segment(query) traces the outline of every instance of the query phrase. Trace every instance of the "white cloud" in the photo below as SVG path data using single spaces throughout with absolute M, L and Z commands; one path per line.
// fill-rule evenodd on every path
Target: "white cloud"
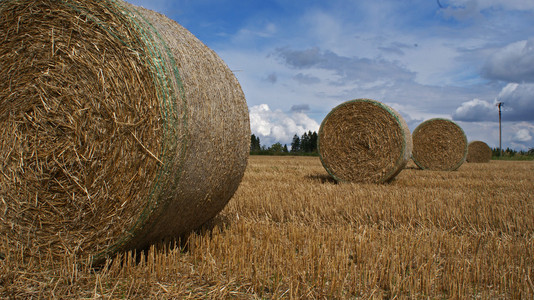
M 280 110 L 271 110 L 267 104 L 260 104 L 249 108 L 251 129 L 252 133 L 259 137 L 261 144 L 268 147 L 277 142 L 284 144 L 290 144 L 294 135 L 296 134 L 300 137 L 304 132 L 313 131 L 318 131 L 319 127 L 319 124 L 304 113 L 300 112 L 286 113 Z
M 337 75 L 335 81 L 335 85 L 347 85 L 353 83 L 375 86 L 386 86 L 396 82 L 406 82 L 413 81 L 415 74 L 396 63 L 382 59 L 370 59 L 366 58 L 342 56 L 330 51 L 323 51 L 319 48 L 315 47 L 303 50 L 296 50 L 286 47 L 277 49 L 274 54 L 283 63 L 290 68 L 300 70 L 319 69 L 332 71 Z
M 532 137 L 529 130 L 524 128 L 517 131 L 513 138 L 513 141 L 518 142 L 528 142 L 532 140 Z
M 180 12 L 170 16 L 176 17 L 222 57 L 238 78 L 250 108 L 258 107 L 257 123 L 251 118 L 254 133 L 260 136 L 263 145 L 279 141 L 290 143 L 290 138 L 302 128 L 311 127 L 306 120 L 314 122 L 317 126 L 331 109 L 344 101 L 357 98 L 371 98 L 398 108 L 412 129 L 425 119 L 435 117 L 454 118 L 465 125 L 472 139 L 498 141 L 498 114 L 493 99 L 503 102 L 503 146 L 519 145 L 526 148 L 530 142 L 520 142 L 534 135 L 534 130 L 519 124 L 517 120 L 533 120 L 534 90 L 527 83 L 534 83 L 534 0 L 440 0 L 441 9 L 436 1 L 414 0 L 407 6 L 406 2 L 395 0 L 371 1 L 351 1 L 339 0 L 312 2 L 275 0 L 277 10 L 264 9 L 257 5 L 225 5 L 247 10 L 230 19 L 224 10 L 209 13 L 204 9 L 218 2 L 211 0 L 186 1 L 156 0 L 131 0 L 168 14 L 173 10 Z M 213 38 L 220 32 L 225 32 L 224 37 Z M 210 27 L 199 24 L 210 21 Z M 510 81 L 518 84 L 505 86 Z M 303 118 L 292 113 L 303 113 Z
M 466 102 L 462 103 L 456 110 L 453 114 L 453 120 L 472 122 L 483 121 L 494 121 L 498 115 L 497 113 L 498 111 L 494 104 L 488 102 L 484 100 L 476 99 Z
M 503 87 L 496 100 L 503 103 L 502 110 L 502 121 L 534 121 L 534 84 L 524 84 L 510 83 Z M 495 102 L 491 103 L 487 101 L 478 99 L 475 99 L 462 103 L 456 110 L 453 115 L 453 119 L 461 121 L 471 122 L 488 121 L 497 121 L 498 115 L 498 110 Z
M 502 145 L 503 149 L 510 148 L 518 150 L 528 150 L 534 147 L 533 139 L 534 131 L 534 125 L 527 122 L 504 122 L 502 125 Z M 499 147 L 499 127 L 498 122 L 468 122 L 456 121 L 459 126 L 463 129 L 469 141 L 479 140 L 487 143 L 491 148 L 495 148 Z
M 518 122 L 509 125 L 505 124 L 504 126 L 507 126 L 507 128 L 503 128 L 503 148 L 505 149 L 509 147 L 513 149 L 524 150 L 528 150 L 534 148 L 534 124 L 527 122 Z M 507 144 L 504 144 L 505 140 Z
M 513 149 L 522 150 L 527 150 L 534 147 L 533 143 L 534 125 L 530 121 L 534 120 L 534 84 L 520 84 L 512 83 L 503 87 L 496 100 L 504 103 L 502 110 L 502 147 L 505 149 L 509 147 Z M 499 137 L 498 110 L 495 104 L 490 102 L 478 99 L 474 99 L 463 103 L 453 114 L 453 119 L 459 122 L 466 133 L 469 140 L 482 140 L 492 147 L 499 147 Z
M 259 38 L 270 38 L 277 34 L 277 26 L 271 22 L 266 24 L 261 24 L 261 27 L 255 27 L 243 28 L 237 32 L 237 33 L 234 37 L 235 41 L 243 42 L 247 42 L 252 39 Z
M 501 93 L 498 96 L 498 101 L 503 102 L 503 120 L 512 121 L 534 121 L 534 83 L 523 84 L 510 83 L 502 89 Z
M 504 47 L 499 49 L 493 53 L 485 64 L 482 70 L 483 75 L 487 78 L 501 80 L 509 82 L 534 82 L 534 37 L 528 40 L 524 40 L 512 43 Z
M 503 88 L 499 94 L 498 98 L 506 97 L 506 96 L 511 94 L 518 88 L 519 84 L 515 83 L 511 83 L 509 84 L 508 84 Z

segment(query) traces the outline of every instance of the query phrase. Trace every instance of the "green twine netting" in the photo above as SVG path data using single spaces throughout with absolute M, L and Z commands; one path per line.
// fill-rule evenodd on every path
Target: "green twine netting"
M 106 250 L 93 256 L 95 261 L 99 261 L 111 253 L 115 252 L 126 244 L 129 239 L 143 229 L 147 220 L 154 210 L 160 206 L 165 207 L 169 201 L 162 202 L 159 196 L 162 192 L 162 187 L 169 181 L 173 182 L 170 186 L 176 187 L 179 180 L 184 159 L 188 137 L 179 136 L 175 129 L 181 121 L 183 129 L 187 130 L 187 101 L 177 64 L 171 51 L 159 33 L 149 21 L 134 8 L 131 10 L 114 0 L 104 0 L 110 7 L 114 7 L 110 11 L 120 12 L 120 16 L 124 18 L 138 34 L 134 36 L 139 38 L 134 42 L 144 46 L 148 53 L 146 61 L 152 71 L 152 79 L 155 84 L 164 122 L 163 145 L 160 155 L 163 164 L 159 169 L 145 207 L 131 229 Z M 96 24 L 120 41 L 127 47 L 134 48 L 131 42 L 126 41 L 118 32 L 82 7 L 78 6 L 71 1 L 61 0 L 78 12 L 84 14 Z M 172 174 L 169 169 L 177 146 L 177 141 L 181 142 L 178 162 L 181 162 L 175 178 L 167 178 L 167 174 Z M 178 91 L 175 90 L 168 73 L 174 74 L 174 79 L 177 84 Z M 179 98 L 182 104 L 180 117 L 178 116 L 176 106 Z

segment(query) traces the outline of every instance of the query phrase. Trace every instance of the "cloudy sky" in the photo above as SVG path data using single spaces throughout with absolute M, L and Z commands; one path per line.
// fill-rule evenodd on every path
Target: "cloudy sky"
M 252 132 L 260 137 L 262 145 L 270 146 L 273 142 L 290 143 L 293 135 L 318 130 L 321 122 L 331 109 L 345 101 L 358 98 L 371 98 L 389 105 L 402 115 L 412 130 L 424 120 L 436 117 L 453 119 L 464 129 L 469 141 L 482 140 L 492 147 L 499 147 L 499 134 L 497 101 L 503 102 L 503 146 L 525 151 L 534 147 L 534 0 L 524 0 L 319 0 L 127 0 L 132 3 L 160 12 L 184 26 L 209 47 L 218 53 L 236 75 L 244 91 L 250 111 Z

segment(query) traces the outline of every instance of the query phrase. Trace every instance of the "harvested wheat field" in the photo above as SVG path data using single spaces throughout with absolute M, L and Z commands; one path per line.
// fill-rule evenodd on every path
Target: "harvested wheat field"
M 0 298 L 52 297 L 59 298 L 155 298 L 306 299 L 346 298 L 355 299 L 394 298 L 423 298 L 532 299 L 534 293 L 534 162 L 495 161 L 485 164 L 463 164 L 456 172 L 420 170 L 412 163 L 389 184 L 335 183 L 322 166 L 319 157 L 262 157 L 252 156 L 240 187 L 225 209 L 204 230 L 193 234 L 181 244 L 163 244 L 142 253 L 120 255 L 97 270 L 75 261 L 67 253 L 50 268 L 31 258 L 5 255 L 0 261 Z

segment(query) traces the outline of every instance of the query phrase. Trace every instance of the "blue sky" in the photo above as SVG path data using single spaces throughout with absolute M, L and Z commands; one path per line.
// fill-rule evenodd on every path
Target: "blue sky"
M 244 91 L 250 111 L 252 132 L 260 137 L 261 143 L 268 146 L 275 142 L 290 143 L 294 133 L 301 135 L 305 130 L 317 131 L 322 120 L 331 109 L 345 101 L 358 98 L 371 98 L 389 105 L 402 115 L 412 130 L 427 118 L 440 117 L 452 119 L 464 129 L 469 141 L 482 140 L 494 148 L 499 144 L 497 100 L 503 102 L 503 146 L 521 150 L 534 149 L 534 0 L 390 0 L 330 1 L 302 0 L 129 0 L 128 2 L 163 13 L 186 28 L 220 56 L 234 72 Z

